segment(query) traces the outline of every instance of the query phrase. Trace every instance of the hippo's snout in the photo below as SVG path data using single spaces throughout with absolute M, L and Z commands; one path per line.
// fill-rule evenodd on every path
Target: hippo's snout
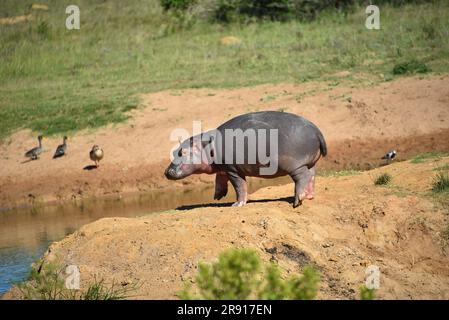
M 175 168 L 171 166 L 169 166 L 165 171 L 164 173 L 167 179 L 172 180 L 178 180 L 183 178 L 182 174 Z
M 170 180 L 176 180 L 177 178 L 176 170 L 171 167 L 168 167 L 165 171 L 165 177 Z

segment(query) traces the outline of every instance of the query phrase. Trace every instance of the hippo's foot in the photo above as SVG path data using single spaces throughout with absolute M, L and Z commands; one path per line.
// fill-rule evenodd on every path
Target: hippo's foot
M 303 204 L 302 203 L 302 202 L 307 196 L 305 192 L 303 194 L 302 192 L 299 196 L 295 196 L 295 199 L 293 204 L 293 208 L 295 208 Z
M 312 200 L 314 197 L 315 175 L 315 168 L 313 167 L 309 169 L 306 167 L 301 167 L 294 171 L 291 175 L 295 183 L 295 199 L 293 205 L 294 209 L 303 203 L 301 202 L 305 199 Z
M 231 205 L 234 207 L 241 207 L 245 205 L 246 203 L 246 201 L 237 201 Z
M 298 206 L 302 205 L 302 201 L 300 201 L 296 199 L 295 200 L 295 201 L 293 205 L 293 208 L 297 208 Z
M 235 173 L 232 172 L 228 174 L 229 178 L 230 181 L 234 188 L 236 192 L 237 197 L 237 201 L 231 206 L 238 206 L 238 207 L 242 206 L 246 204 L 248 198 L 247 187 L 247 183 L 245 179 L 245 177 L 242 177 Z

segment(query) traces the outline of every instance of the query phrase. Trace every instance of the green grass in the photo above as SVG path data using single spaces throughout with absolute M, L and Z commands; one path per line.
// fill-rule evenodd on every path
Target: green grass
M 384 174 L 381 174 L 374 179 L 374 184 L 379 186 L 380 185 L 385 185 L 389 184 L 392 178 L 390 174 L 386 173 L 382 173 Z
M 0 138 L 22 128 L 30 128 L 43 134 L 56 134 L 125 121 L 128 117 L 126 112 L 138 106 L 138 94 L 167 89 L 237 87 L 268 83 L 290 82 L 295 83 L 313 80 L 327 80 L 337 85 L 345 81 L 355 81 L 352 76 L 345 79 L 337 79 L 331 75 L 345 69 L 362 76 L 366 84 L 383 81 L 379 75 L 384 74 L 386 79 L 394 78 L 392 71 L 397 64 L 415 60 L 423 63 L 436 73 L 449 72 L 449 2 L 440 0 L 433 4 L 409 5 L 394 8 L 386 5 L 381 7 L 381 31 L 371 31 L 364 28 L 365 15 L 364 8 L 358 8 L 351 14 L 325 12 L 315 21 L 308 23 L 293 21 L 284 23 L 266 22 L 243 25 L 235 24 L 223 26 L 164 14 L 157 0 L 104 1 L 100 0 L 78 0 L 77 4 L 81 11 L 81 29 L 73 31 L 65 30 L 65 8 L 71 1 L 48 0 L 40 2 L 49 4 L 50 11 L 33 12 L 34 21 L 12 25 L 0 25 Z M 0 4 L 0 17 L 26 14 L 34 1 L 2 0 Z M 242 46 L 224 47 L 219 44 L 219 38 L 232 35 L 242 39 Z
M 423 163 L 430 159 L 439 159 L 442 157 L 448 156 L 448 154 L 446 153 L 440 152 L 434 151 L 436 152 L 427 152 L 419 154 L 410 159 L 410 163 L 418 164 L 419 163 Z

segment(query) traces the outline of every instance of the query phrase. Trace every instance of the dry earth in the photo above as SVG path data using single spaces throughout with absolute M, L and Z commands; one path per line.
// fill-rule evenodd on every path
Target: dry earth
M 321 177 L 317 178 L 317 197 L 296 209 L 291 207 L 293 184 L 262 189 L 251 195 L 249 204 L 241 208 L 209 204 L 154 214 L 138 218 L 106 218 L 85 226 L 59 242 L 52 244 L 44 257 L 44 262 L 56 260 L 63 264 L 74 264 L 80 266 L 82 286 L 96 278 L 126 286 L 139 285 L 134 298 L 155 299 L 175 299 L 185 280 L 194 276 L 199 261 L 213 261 L 222 250 L 229 247 L 257 248 L 264 260 L 277 261 L 286 274 L 299 273 L 305 265 L 314 265 L 321 273 L 320 299 L 358 299 L 360 285 L 364 283 L 366 266 L 375 265 L 380 267 L 381 275 L 377 297 L 381 299 L 449 299 L 449 260 L 447 249 L 448 208 L 442 207 L 429 192 L 437 168 L 448 167 L 449 157 L 427 160 L 423 163 L 400 162 L 351 176 Z M 385 171 L 394 177 L 389 186 L 375 186 L 372 179 Z M 4 298 L 17 298 L 17 291 L 11 290 Z
M 26 162 L 23 153 L 37 144 L 36 134 L 25 130 L 16 133 L 0 143 L 0 210 L 37 202 L 60 202 L 84 197 L 112 195 L 149 191 L 158 188 L 178 188 L 212 181 L 211 177 L 205 176 L 192 177 L 177 183 L 165 180 L 163 170 L 168 163 L 170 149 L 177 143 L 169 140 L 170 132 L 176 128 L 184 128 L 192 133 L 192 120 L 202 120 L 204 129 L 215 127 L 229 118 L 246 112 L 260 110 L 283 110 L 305 116 L 319 126 L 328 141 L 329 156 L 319 163 L 320 168 L 340 169 L 349 167 L 368 168 L 377 166 L 380 162 L 379 157 L 390 148 L 397 148 L 400 159 L 425 151 L 434 150 L 449 151 L 449 75 L 422 78 L 406 78 L 370 87 L 342 85 L 338 86 L 326 82 L 296 85 L 286 84 L 233 89 L 199 89 L 179 91 L 168 91 L 143 95 L 141 108 L 132 112 L 132 120 L 117 126 L 110 126 L 93 132 L 87 131 L 69 137 L 69 156 L 55 160 L 50 159 L 54 150 L 61 141 L 60 137 L 44 137 L 44 146 L 47 150 L 38 161 Z M 91 163 L 87 154 L 94 143 L 100 145 L 105 150 L 105 157 L 99 170 L 82 170 Z

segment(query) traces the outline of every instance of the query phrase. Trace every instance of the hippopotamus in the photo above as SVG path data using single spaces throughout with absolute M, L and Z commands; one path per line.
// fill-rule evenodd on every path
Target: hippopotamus
M 244 206 L 248 200 L 248 195 L 246 177 L 250 176 L 255 177 L 272 178 L 289 175 L 295 183 L 293 208 L 298 207 L 304 199 L 313 199 L 314 195 L 315 175 L 315 165 L 321 156 L 326 156 L 327 150 L 326 143 L 322 133 L 313 123 L 302 117 L 291 113 L 272 111 L 254 112 L 240 115 L 224 123 L 217 128 L 194 136 L 181 142 L 179 146 L 173 152 L 173 160 L 165 171 L 165 176 L 171 180 L 182 179 L 193 174 L 216 174 L 214 199 L 218 200 L 227 195 L 229 180 L 235 189 L 237 200 L 232 206 Z

